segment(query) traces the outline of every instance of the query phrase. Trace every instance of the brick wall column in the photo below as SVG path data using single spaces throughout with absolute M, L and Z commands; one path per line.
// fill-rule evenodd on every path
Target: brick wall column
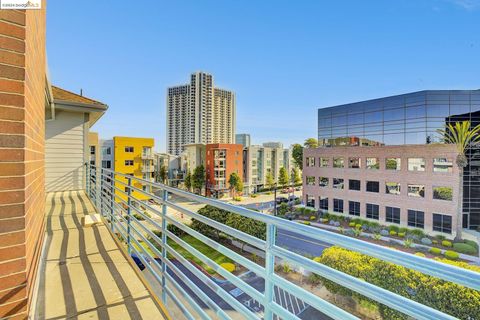
M 27 318 L 38 265 L 38 260 L 43 241 L 44 229 L 45 194 L 44 190 L 45 84 L 46 61 L 45 48 L 45 9 L 40 10 L 0 10 L 0 318 L 21 319 Z M 45 7 L 45 1 L 41 4 Z

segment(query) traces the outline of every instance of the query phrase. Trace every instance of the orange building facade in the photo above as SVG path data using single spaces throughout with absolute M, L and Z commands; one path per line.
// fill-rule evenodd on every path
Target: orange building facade
M 240 144 L 206 144 L 206 183 L 207 195 L 219 198 L 230 194 L 230 187 L 228 182 L 229 178 L 232 173 L 237 173 L 242 180 L 244 180 L 243 173 L 243 146 Z

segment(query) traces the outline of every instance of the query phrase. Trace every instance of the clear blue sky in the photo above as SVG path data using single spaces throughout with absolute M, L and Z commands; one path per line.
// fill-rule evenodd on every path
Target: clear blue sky
M 53 83 L 77 93 L 82 88 L 85 95 L 109 104 L 109 112 L 93 127 L 104 139 L 119 135 L 155 137 L 157 150 L 165 150 L 165 94 L 168 86 L 186 83 L 191 72 L 201 70 L 214 74 L 216 86 L 236 91 L 237 101 L 237 133 L 251 133 L 252 142 L 279 141 L 289 144 L 316 136 L 317 108 L 424 89 L 480 89 L 480 0 L 328 1 L 235 1 L 231 0 L 153 1 L 131 1 L 79 1 L 49 0 L 47 4 L 48 26 L 47 33 L 49 66 Z

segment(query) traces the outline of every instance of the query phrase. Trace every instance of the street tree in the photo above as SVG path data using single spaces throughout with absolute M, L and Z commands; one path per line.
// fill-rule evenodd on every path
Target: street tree
M 165 183 L 167 179 L 167 171 L 165 166 L 163 164 L 160 168 L 159 172 L 158 177 L 161 183 L 165 184 Z
M 243 182 L 241 178 L 237 173 L 233 172 L 230 176 L 229 179 L 229 183 L 230 189 L 234 196 L 238 193 L 243 191 Z
M 305 140 L 304 145 L 305 148 L 317 148 L 318 146 L 318 140 L 314 138 L 309 138 Z
M 289 178 L 287 170 L 283 167 L 282 166 L 279 170 L 279 175 L 278 182 L 281 187 L 285 187 L 287 186 L 289 182 Z
M 459 187 L 458 192 L 457 211 L 456 220 L 457 218 L 456 229 L 456 235 L 455 239 L 460 239 L 462 231 L 463 213 L 463 177 L 464 169 L 468 164 L 468 160 L 465 154 L 467 148 L 480 145 L 480 124 L 472 128 L 470 121 L 464 121 L 462 122 L 457 122 L 454 124 L 449 123 L 444 129 L 437 130 L 442 137 L 442 142 L 449 144 L 455 144 L 458 154 L 456 159 L 456 163 L 459 170 Z
M 192 185 L 192 176 L 190 171 L 188 169 L 188 171 L 184 180 L 184 184 L 186 189 L 189 191 L 191 191 Z
M 290 175 L 291 182 L 293 185 L 297 185 L 301 183 L 302 181 L 300 174 L 300 172 L 298 168 L 294 167 L 291 172 L 291 177 Z
M 195 167 L 192 177 L 192 186 L 194 190 L 197 194 L 201 194 L 202 190 L 205 185 L 206 174 L 205 173 L 205 169 L 203 165 L 202 165 Z
M 275 183 L 274 178 L 271 172 L 267 172 L 265 179 L 266 179 L 266 185 L 268 189 L 272 189 Z
M 294 164 L 299 168 L 302 168 L 303 166 L 303 146 L 299 144 L 293 144 L 292 151 L 292 156 Z

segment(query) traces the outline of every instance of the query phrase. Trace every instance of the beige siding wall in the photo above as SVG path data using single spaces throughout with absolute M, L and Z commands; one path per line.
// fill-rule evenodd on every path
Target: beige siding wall
M 86 143 L 87 139 L 86 120 L 84 113 L 79 113 L 57 110 L 55 120 L 46 122 L 46 149 L 45 153 L 46 167 L 46 192 L 54 191 L 77 190 L 84 188 L 84 170 Z

